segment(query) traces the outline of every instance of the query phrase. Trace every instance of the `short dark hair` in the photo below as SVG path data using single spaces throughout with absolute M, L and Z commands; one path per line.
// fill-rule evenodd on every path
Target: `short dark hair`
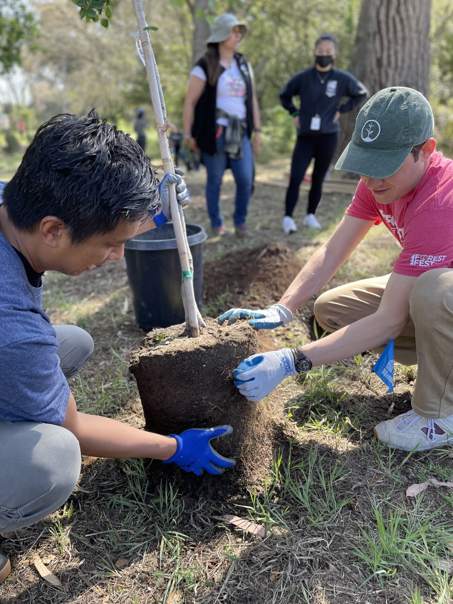
M 157 188 L 157 182 L 149 161 L 136 141 L 113 125 L 101 120 L 93 109 L 87 115 L 80 117 L 70 114 L 56 115 L 39 127 L 14 176 L 4 189 L 3 198 L 10 219 L 16 228 L 30 231 L 46 216 L 52 215 L 62 220 L 69 229 L 72 241 L 80 242 L 97 233 L 105 233 L 114 229 L 121 220 L 135 221 L 145 217 L 149 210 L 156 210 L 160 203 Z
M 418 161 L 421 150 L 426 141 L 414 146 L 411 150 L 411 154 L 413 155 L 414 159 L 415 163 L 416 162 Z
M 315 42 L 315 49 L 321 42 L 325 41 L 329 41 L 333 43 L 336 50 L 338 47 L 338 42 L 336 37 L 332 34 L 325 33 L 320 35 Z

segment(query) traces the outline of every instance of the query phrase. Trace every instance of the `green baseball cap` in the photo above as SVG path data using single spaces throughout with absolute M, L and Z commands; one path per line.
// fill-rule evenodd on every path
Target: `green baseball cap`
M 239 21 L 236 16 L 230 13 L 224 13 L 215 19 L 211 27 L 211 34 L 206 43 L 219 43 L 225 41 L 230 35 L 233 28 L 237 26 L 241 28 L 241 32 L 243 36 L 247 33 L 247 27 L 245 22 Z
M 357 117 L 353 134 L 351 140 L 337 161 L 335 169 L 351 172 L 378 179 L 388 177 L 395 173 L 401 166 L 413 147 L 424 142 L 433 135 L 434 119 L 431 107 L 427 99 L 417 90 L 406 87 L 388 87 L 376 93 L 362 107 Z

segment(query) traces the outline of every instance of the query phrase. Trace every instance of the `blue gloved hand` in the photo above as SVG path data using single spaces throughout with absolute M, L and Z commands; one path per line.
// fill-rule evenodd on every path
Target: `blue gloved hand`
M 218 475 L 223 473 L 225 469 L 231 468 L 236 464 L 235 460 L 225 457 L 216 452 L 210 443 L 212 439 L 225 436 L 232 433 L 233 429 L 230 425 L 226 425 L 205 429 L 190 429 L 183 431 L 180 435 L 173 434 L 169 435 L 177 440 L 177 450 L 173 456 L 162 463 L 174 463 L 187 472 L 192 472 L 198 476 L 202 475 L 205 470 L 210 474 Z
M 158 185 L 159 194 L 161 203 L 161 211 L 156 214 L 152 217 L 156 226 L 160 226 L 169 220 L 171 216 L 170 203 L 169 184 L 176 184 L 176 195 L 178 204 L 184 209 L 191 201 L 191 196 L 184 179 L 183 178 L 183 172 L 177 168 L 174 174 L 166 172 Z
M 252 355 L 240 363 L 233 373 L 234 382 L 240 393 L 249 400 L 257 402 L 269 394 L 284 378 L 296 374 L 295 364 L 293 352 L 288 348 L 284 348 L 279 350 Z
M 231 324 L 240 319 L 251 319 L 248 324 L 257 329 L 272 329 L 287 324 L 293 319 L 293 315 L 292 311 L 282 304 L 275 304 L 263 310 L 255 310 L 239 308 L 233 308 L 220 315 L 217 320 L 221 324 L 226 321 Z

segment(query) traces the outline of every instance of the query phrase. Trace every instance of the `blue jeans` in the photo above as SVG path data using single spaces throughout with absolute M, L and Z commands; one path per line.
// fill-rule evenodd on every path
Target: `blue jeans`
M 247 210 L 251 195 L 253 180 L 253 153 L 250 139 L 245 134 L 242 139 L 242 159 L 231 159 L 224 151 L 225 133 L 217 140 L 217 152 L 213 155 L 204 152 L 202 158 L 207 170 L 206 197 L 208 214 L 213 228 L 220 227 L 223 223 L 223 218 L 220 211 L 220 193 L 224 172 L 229 167 L 232 171 L 236 185 L 235 210 L 233 215 L 234 225 L 239 226 L 246 222 Z

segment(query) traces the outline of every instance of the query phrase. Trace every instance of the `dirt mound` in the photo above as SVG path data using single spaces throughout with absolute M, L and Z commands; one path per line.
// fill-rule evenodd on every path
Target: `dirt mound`
M 274 243 L 249 250 L 239 250 L 227 255 L 221 259 L 206 263 L 204 271 L 205 304 L 215 303 L 221 295 L 226 302 L 231 302 L 235 305 L 266 306 L 277 301 L 301 268 L 301 264 L 293 250 L 284 244 Z

